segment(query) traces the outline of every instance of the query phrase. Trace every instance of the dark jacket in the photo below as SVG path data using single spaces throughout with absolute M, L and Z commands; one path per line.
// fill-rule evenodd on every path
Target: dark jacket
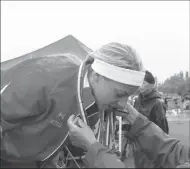
M 160 93 L 155 89 L 153 89 L 152 92 L 145 96 L 144 97 L 140 94 L 138 98 L 135 101 L 134 106 L 138 112 L 142 113 L 145 116 L 151 121 L 153 122 L 161 128 L 164 132 L 168 134 L 169 133 L 169 129 L 168 124 L 166 117 L 166 106 L 164 102 L 161 97 Z
M 19 64 L 12 68 L 4 72 L 1 78 L 1 89 L 5 88 L 1 96 L 1 125 L 2 129 L 1 136 L 1 159 L 12 161 L 34 161 L 43 160 L 52 155 L 63 143 L 68 133 L 67 120 L 71 114 L 78 114 L 79 112 L 76 96 L 77 92 L 77 78 L 80 63 L 75 62 L 63 56 L 57 57 L 47 57 L 32 59 Z M 84 91 L 84 103 L 85 107 L 89 106 L 94 101 L 89 88 L 85 88 Z
M 139 115 L 130 129 L 127 133 L 127 137 L 134 142 L 135 146 L 146 154 L 151 161 L 155 161 L 156 166 L 166 168 L 172 168 L 177 166 L 186 162 L 190 159 L 190 151 L 189 147 L 186 147 L 180 143 L 181 142 L 173 138 L 172 138 L 163 132 L 158 126 L 151 122 L 145 117 L 139 113 Z M 122 163 L 116 155 L 107 148 L 97 142 L 91 146 L 87 153 L 86 158 L 86 163 L 89 165 L 88 168 L 127 168 L 127 164 Z

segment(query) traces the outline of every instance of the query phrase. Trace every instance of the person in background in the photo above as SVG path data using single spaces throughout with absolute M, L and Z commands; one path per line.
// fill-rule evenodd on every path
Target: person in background
M 164 132 L 168 134 L 169 133 L 168 122 L 167 124 L 166 113 L 166 106 L 160 94 L 155 85 L 155 81 L 154 77 L 151 72 L 147 71 L 145 71 L 145 76 L 143 84 L 140 88 L 138 97 L 136 97 L 134 105 L 134 108 L 149 119 L 149 120 L 153 122 L 161 128 Z
M 168 107 L 168 101 L 167 97 L 165 97 L 164 102 L 166 106 L 166 110 Z
M 131 114 L 125 113 L 117 113 L 118 116 L 122 116 L 125 120 L 129 122 L 131 126 L 126 133 L 126 137 L 134 142 L 135 145 L 138 149 L 143 151 L 151 161 L 154 161 L 155 165 L 159 168 L 174 168 L 179 165 L 186 163 L 190 160 L 190 147 L 185 146 L 181 144 L 179 140 L 171 137 L 163 132 L 163 130 L 154 123 L 137 111 L 134 107 L 129 104 L 126 105 L 122 108 Z M 86 163 L 88 164 L 88 168 L 127 168 L 127 164 L 125 164 L 111 151 L 106 147 L 99 143 L 96 139 L 92 130 L 79 118 L 75 118 L 75 116 L 71 115 L 67 122 L 69 129 L 69 133 L 71 140 L 75 140 L 75 144 L 81 145 L 85 148 L 87 152 L 85 158 Z
M 179 99 L 180 98 L 175 97 L 177 98 L 173 98 L 175 99 L 173 100 L 175 105 L 175 109 L 177 113 L 178 116 L 180 112 Z
M 147 71 L 146 72 L 143 84 L 140 88 L 139 93 L 140 91 L 140 93 L 136 99 L 134 105 L 134 107 L 135 109 L 157 125 L 167 134 L 169 133 L 168 120 L 167 122 L 166 113 L 166 106 L 162 98 L 155 85 L 155 81 L 154 77 L 151 72 Z M 147 157 L 144 153 L 137 149 L 134 150 L 135 162 L 135 166 L 138 168 L 142 168 L 151 167 L 155 166 Z

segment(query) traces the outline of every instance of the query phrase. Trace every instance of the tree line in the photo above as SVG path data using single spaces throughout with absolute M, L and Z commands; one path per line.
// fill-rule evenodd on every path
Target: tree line
M 163 93 L 168 94 L 172 93 L 173 94 L 177 94 L 183 98 L 189 98 L 190 100 L 190 80 L 189 73 L 187 72 L 185 72 L 185 75 L 181 70 L 179 73 L 175 74 L 172 76 L 166 79 L 162 84 L 158 84 L 158 90 Z

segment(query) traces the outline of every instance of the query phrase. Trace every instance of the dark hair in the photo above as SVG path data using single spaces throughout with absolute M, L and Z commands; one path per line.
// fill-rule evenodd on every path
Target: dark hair
M 150 72 L 146 70 L 145 72 L 145 76 L 144 81 L 145 81 L 151 84 L 155 84 L 155 79 L 151 72 Z

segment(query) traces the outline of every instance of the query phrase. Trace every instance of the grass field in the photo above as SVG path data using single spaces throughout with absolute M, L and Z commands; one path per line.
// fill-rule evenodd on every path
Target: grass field
M 190 122 L 188 121 L 184 121 L 178 120 L 180 121 L 170 121 L 169 124 L 170 134 L 171 136 L 180 140 L 182 144 L 187 145 L 185 146 L 190 146 L 189 139 L 190 141 Z
M 188 146 L 189 148 L 190 144 L 190 120 L 185 119 L 187 120 L 171 121 L 169 122 L 170 134 L 170 136 L 180 140 L 180 142 L 184 145 Z M 186 164 L 178 166 L 178 168 L 190 168 L 190 163 L 186 163 Z

